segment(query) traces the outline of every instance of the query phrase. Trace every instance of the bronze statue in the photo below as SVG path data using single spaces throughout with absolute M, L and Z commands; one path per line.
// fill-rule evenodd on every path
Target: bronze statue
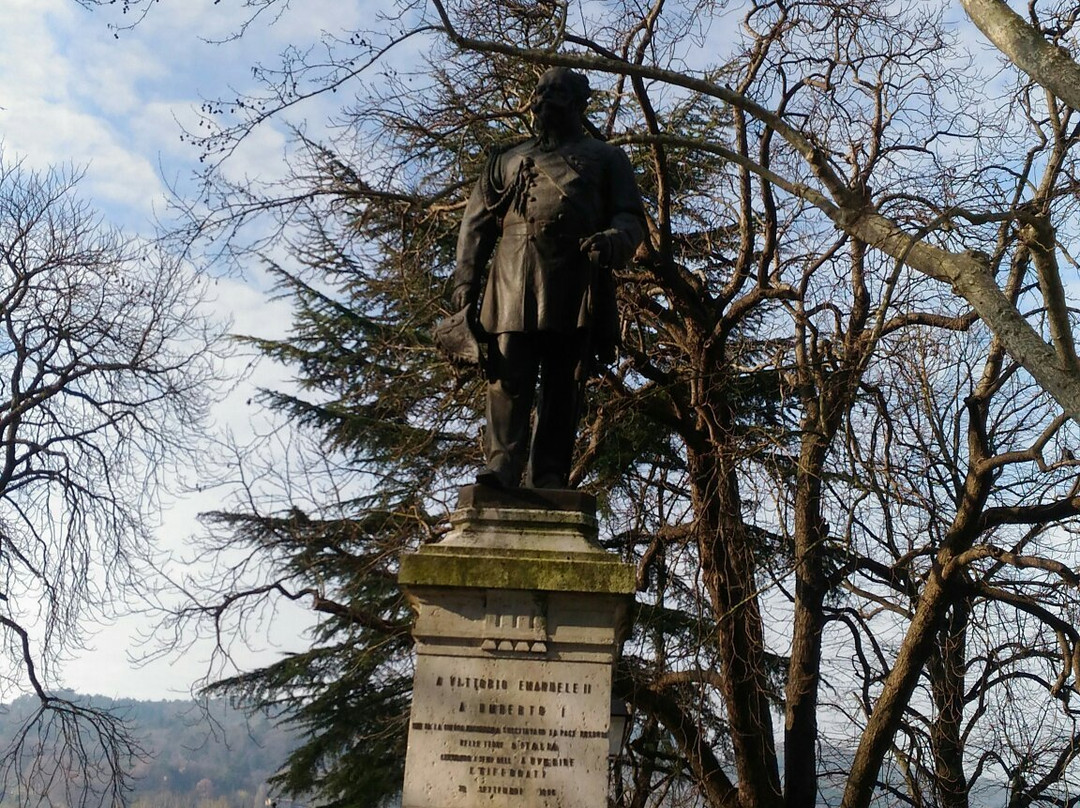
M 487 422 L 484 438 L 486 465 L 476 482 L 497 487 L 517 487 L 524 467 L 528 487 L 559 488 L 567 486 L 585 379 L 595 357 L 609 362 L 619 335 L 612 272 L 628 263 L 645 232 L 645 216 L 631 165 L 623 151 L 586 134 L 583 120 L 590 90 L 586 76 L 563 68 L 552 68 L 541 76 L 531 101 L 536 136 L 490 157 L 468 201 L 459 235 L 452 304 L 459 310 L 479 305 L 478 326 L 486 336 Z M 539 375 L 539 391 L 531 442 L 528 425 Z

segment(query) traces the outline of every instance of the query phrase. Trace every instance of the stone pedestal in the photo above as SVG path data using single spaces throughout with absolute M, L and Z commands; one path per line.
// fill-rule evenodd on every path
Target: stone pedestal
M 401 558 L 400 580 L 417 614 L 414 632 L 417 654 L 402 807 L 409 808 L 603 808 L 607 803 L 611 672 L 628 627 L 628 614 L 635 586 L 633 566 L 622 563 L 596 546 L 595 500 L 577 491 L 498 491 L 479 486 L 463 487 L 448 538 Z

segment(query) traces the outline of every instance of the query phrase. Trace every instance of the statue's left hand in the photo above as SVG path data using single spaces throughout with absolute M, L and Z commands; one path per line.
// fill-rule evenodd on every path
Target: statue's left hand
M 580 241 L 580 250 L 589 257 L 590 262 L 599 267 L 607 268 L 611 265 L 614 251 L 611 241 L 611 235 L 607 232 L 598 232 Z

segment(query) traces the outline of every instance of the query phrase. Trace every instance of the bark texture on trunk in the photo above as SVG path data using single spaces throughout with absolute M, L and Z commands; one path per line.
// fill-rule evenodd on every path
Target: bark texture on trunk
M 691 450 L 689 457 L 704 576 L 717 618 L 717 629 L 723 677 L 722 693 L 731 729 L 741 808 L 775 808 L 782 800 L 768 692 L 762 623 L 758 598 L 753 544 L 742 520 L 735 469 L 717 458 L 719 452 L 698 453 Z
M 937 646 L 928 664 L 928 670 L 935 707 L 935 714 L 930 728 L 935 770 L 934 790 L 941 808 L 968 808 L 968 788 L 963 763 L 964 745 L 962 732 L 965 692 L 965 664 L 967 624 L 970 613 L 965 599 L 957 599 L 950 611 L 938 636 Z

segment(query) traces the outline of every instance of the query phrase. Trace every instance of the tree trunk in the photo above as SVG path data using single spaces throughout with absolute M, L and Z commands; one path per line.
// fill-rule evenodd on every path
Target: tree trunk
M 948 606 L 948 584 L 942 579 L 940 567 L 936 566 L 928 579 L 894 665 L 875 704 L 858 746 L 840 808 L 867 808 L 871 802 L 882 762 L 891 745 L 905 708 L 916 685 L 923 667 L 932 650 L 937 630 Z
M 937 646 L 929 662 L 928 668 L 935 707 L 935 715 L 930 729 L 935 771 L 934 787 L 940 808 L 968 808 L 968 787 L 963 765 L 964 742 L 961 735 L 964 707 L 965 681 L 964 677 L 967 625 L 970 614 L 966 600 L 958 599 L 952 608 L 938 636 Z
M 734 467 L 712 453 L 690 450 L 689 460 L 704 576 L 717 618 L 717 629 L 723 677 L 722 694 L 727 710 L 735 756 L 740 806 L 744 808 L 774 808 L 781 802 L 781 790 L 767 688 L 763 633 L 756 583 L 756 566 L 752 544 L 741 517 L 741 507 Z
M 817 800 L 817 698 L 819 685 L 825 585 L 821 571 L 820 547 L 827 531 L 821 512 L 821 462 L 825 452 L 820 446 L 808 447 L 805 439 L 796 489 L 795 540 L 796 575 L 793 636 L 786 693 L 785 736 L 784 756 L 785 760 L 784 790 L 786 808 L 813 808 Z

